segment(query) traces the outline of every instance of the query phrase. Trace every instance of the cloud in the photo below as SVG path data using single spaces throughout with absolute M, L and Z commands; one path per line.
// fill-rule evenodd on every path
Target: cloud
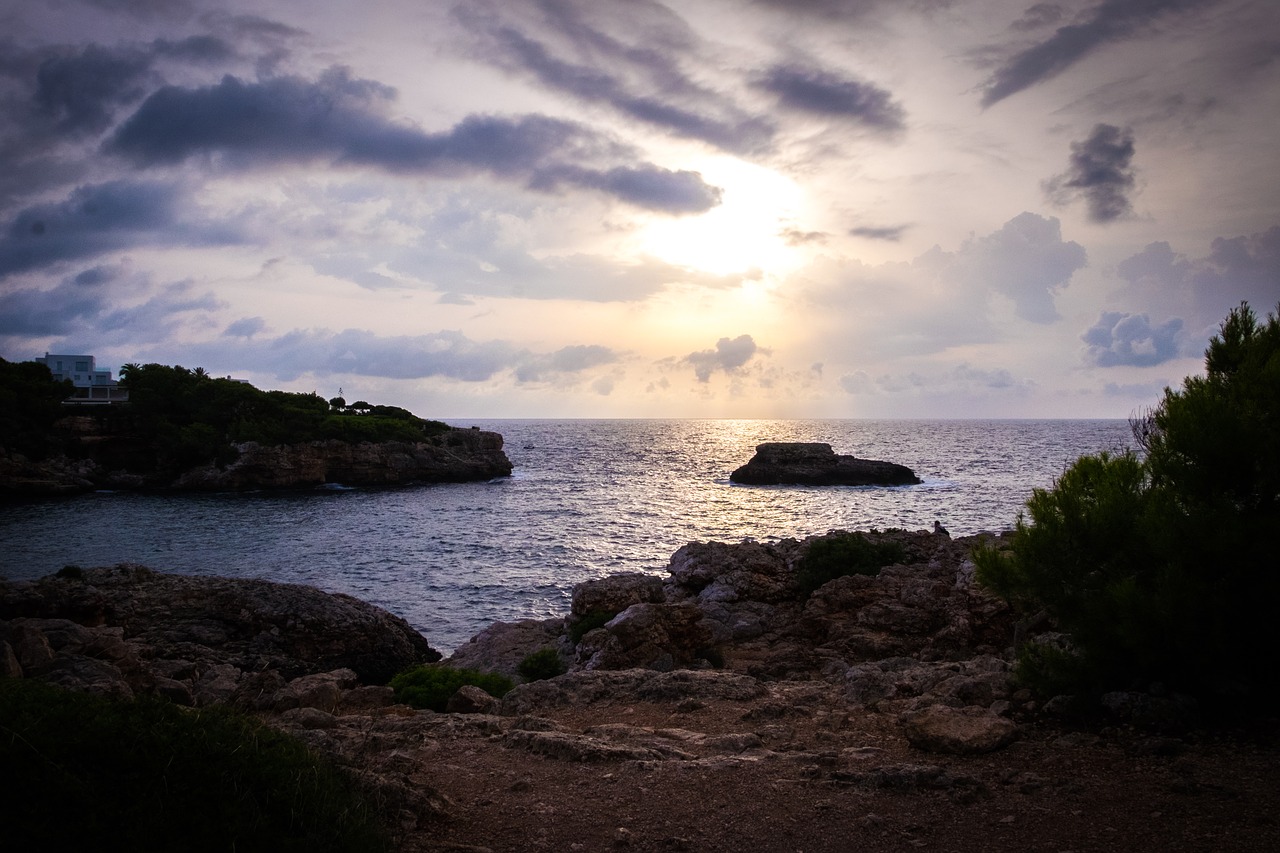
M 744 111 L 723 94 L 699 84 L 681 70 L 684 59 L 696 56 L 702 40 L 679 18 L 660 4 L 641 2 L 618 4 L 578 4 L 547 0 L 537 4 L 458 4 L 454 14 L 476 41 L 473 58 L 498 65 L 509 72 L 528 75 L 545 87 L 587 103 L 604 104 L 631 120 L 643 122 L 679 137 L 696 139 L 735 153 L 752 153 L 768 147 L 776 129 L 771 119 Z
M 553 192 L 565 186 L 598 190 L 637 207 L 675 214 L 701 212 L 718 205 L 721 191 L 706 184 L 698 173 L 665 169 L 649 163 L 615 163 L 635 153 L 579 123 L 536 115 L 513 117 L 472 115 L 445 132 L 427 133 L 413 125 L 390 120 L 382 113 L 395 94 L 392 89 L 374 81 L 353 78 L 346 69 L 333 68 L 313 82 L 294 77 L 276 77 L 252 84 L 228 74 L 216 85 L 192 89 L 166 85 L 149 96 L 132 116 L 120 125 L 105 146 L 105 151 L 122 156 L 141 166 L 172 165 L 203 154 L 229 167 L 244 168 L 290 162 L 329 161 L 336 165 L 371 166 L 394 173 L 415 173 L 447 177 L 483 173 L 519 182 L 536 191 Z
M 1031 390 L 1036 384 L 1031 380 L 1017 378 L 1009 370 L 1001 368 L 990 369 L 973 367 L 965 361 L 947 370 L 914 371 L 896 374 L 886 373 L 874 378 L 862 370 L 840 376 L 839 383 L 842 389 L 852 395 L 886 395 L 989 392 L 1023 394 Z
M 1012 95 L 1055 76 L 1075 64 L 1094 51 L 1110 43 L 1134 37 L 1157 20 L 1211 4 L 1218 0 L 1105 0 L 1075 23 L 1060 27 L 1048 38 L 1020 52 L 996 69 L 988 81 L 982 99 L 983 106 L 991 106 Z
M 191 246 L 224 245 L 239 242 L 241 238 L 232 228 L 192 219 L 186 214 L 191 202 L 182 186 L 160 182 L 119 180 L 76 188 L 65 201 L 33 206 L 19 212 L 0 238 L 0 278 L 15 273 L 60 262 L 90 257 L 138 245 Z
M 615 363 L 618 359 L 617 353 L 610 348 L 598 345 L 575 345 L 565 347 L 552 353 L 532 358 L 519 366 L 514 374 L 519 382 L 537 382 L 549 379 L 553 379 L 569 374 L 577 374 L 589 369 L 607 364 Z
M 251 338 L 266 328 L 266 322 L 262 317 L 256 316 L 238 320 L 229 324 L 222 333 L 223 337 Z
M 1266 231 L 1247 236 L 1219 237 L 1212 241 L 1209 254 L 1199 258 L 1190 258 L 1174 252 L 1168 242 L 1155 242 L 1117 265 L 1117 272 L 1128 284 L 1130 293 L 1143 300 L 1158 300 L 1166 306 L 1175 306 L 1192 329 L 1214 329 L 1230 310 L 1244 300 L 1263 313 L 1274 308 L 1280 301 L 1280 226 L 1274 226 Z
M 110 125 L 116 108 L 140 100 L 146 92 L 144 87 L 152 62 L 151 56 L 137 50 L 113 51 L 90 43 L 78 53 L 50 57 L 41 63 L 36 73 L 36 88 L 34 100 L 42 114 L 54 122 L 58 131 L 73 134 L 97 133 Z
M 0 336 L 42 336 L 66 334 L 101 315 L 109 303 L 108 284 L 119 272 L 107 267 L 96 267 L 66 279 L 51 289 L 32 288 L 0 293 Z
M 832 72 L 801 64 L 773 65 L 754 82 L 756 87 L 775 96 L 780 107 L 835 118 L 849 119 L 878 131 L 896 133 L 905 128 L 905 112 L 888 91 L 873 84 L 852 79 Z
M 1085 141 L 1072 143 L 1069 169 L 1045 183 L 1045 191 L 1055 204 L 1064 205 L 1080 195 L 1087 201 L 1090 221 L 1105 223 L 1130 215 L 1132 208 L 1128 195 L 1135 185 L 1135 176 L 1131 164 L 1136 150 L 1132 129 L 1099 123 Z
M 1080 337 L 1087 345 L 1086 360 L 1097 367 L 1131 366 L 1154 366 L 1180 356 L 1179 338 L 1183 327 L 1183 320 L 1175 318 L 1153 327 L 1147 315 L 1115 312 L 1103 312 L 1096 323 Z
M 718 370 L 730 373 L 746 365 L 757 352 L 762 352 L 750 335 L 744 334 L 732 339 L 725 337 L 719 339 L 715 348 L 692 353 L 686 356 L 682 362 L 693 365 L 698 381 L 704 383 L 709 382 L 712 373 Z
M 505 341 L 475 341 L 458 331 L 445 331 L 413 336 L 384 336 L 368 330 L 349 329 L 339 332 L 323 329 L 293 330 L 278 337 L 236 341 L 232 344 L 220 342 L 184 346 L 185 358 L 199 362 L 224 365 L 218 369 L 261 370 L 287 382 L 307 373 L 322 376 L 341 374 L 401 379 L 440 377 L 469 382 L 485 381 L 521 362 L 528 355 Z
M 1063 241 L 1059 220 L 1025 212 L 1007 222 L 999 231 L 987 236 L 968 241 L 958 254 L 949 276 L 974 288 L 990 288 L 1014 301 L 1016 316 L 1035 323 L 1049 323 L 1059 318 L 1053 299 L 1055 292 L 1066 286 L 1075 272 L 1086 265 L 1086 251 L 1079 243 Z
M 789 246 L 800 246 L 812 244 L 826 244 L 829 238 L 828 233 L 817 231 L 805 231 L 795 228 L 787 228 L 778 233 Z
M 848 232 L 851 236 L 862 237 L 868 239 L 892 242 L 898 242 L 910 225 L 898 225 L 896 226 L 862 226 L 850 228 Z

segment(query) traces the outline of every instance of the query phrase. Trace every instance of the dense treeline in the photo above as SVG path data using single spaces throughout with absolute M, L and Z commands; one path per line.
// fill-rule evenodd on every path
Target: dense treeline
M 1280 318 L 1274 315 L 1261 322 L 1246 304 L 1231 312 L 1206 352 L 1206 375 L 1186 378 L 1180 390 L 1168 389 L 1157 407 L 1132 423 L 1141 451 L 1082 457 L 1048 490 L 1037 490 L 1027 505 L 1031 521 L 1020 517 L 1009 549 L 984 549 L 977 554 L 979 580 L 1031 613 L 1046 612 L 1070 638 L 1070 645 L 1029 645 L 1021 651 L 1020 675 L 1046 693 L 1085 693 L 1162 685 L 1217 700 L 1264 702 L 1280 696 L 1280 637 L 1272 623 L 1280 590 L 1275 536 L 1280 532 Z
M 233 444 L 244 442 L 276 445 L 333 439 L 349 442 L 420 441 L 450 429 L 446 424 L 418 418 L 406 410 L 390 406 L 372 406 L 361 401 L 349 406 L 340 397 L 327 401 L 315 394 L 260 390 L 247 383 L 225 378 L 213 378 L 200 368 L 193 370 L 178 366 L 128 364 L 122 368 L 120 384 L 129 391 L 128 416 L 134 427 L 156 443 L 172 467 L 183 468 L 211 461 L 224 463 L 236 457 Z
M 127 364 L 120 370 L 120 385 L 129 391 L 129 403 L 79 407 L 72 411 L 60 404 L 71 394 L 71 383 L 54 383 L 46 366 L 33 362 L 11 363 L 0 360 L 0 440 L 5 448 L 38 459 L 55 450 L 76 450 L 57 440 L 53 426 L 59 418 L 71 413 L 98 418 L 105 434 L 128 437 L 145 448 L 151 465 L 160 470 L 176 471 L 211 462 L 224 464 L 236 458 L 235 444 L 245 442 L 276 445 L 334 439 L 350 443 L 398 441 L 419 442 L 451 429 L 441 422 L 421 419 L 402 408 L 357 402 L 349 405 L 340 396 L 327 401 L 315 394 L 260 390 L 245 382 L 211 377 L 205 370 L 155 364 Z
M 36 362 L 10 362 L 0 357 L 0 447 L 9 452 L 15 452 L 39 461 L 56 449 L 57 445 L 52 429 L 54 422 L 65 414 L 62 402 L 73 394 L 71 381 L 55 382 L 47 366 Z

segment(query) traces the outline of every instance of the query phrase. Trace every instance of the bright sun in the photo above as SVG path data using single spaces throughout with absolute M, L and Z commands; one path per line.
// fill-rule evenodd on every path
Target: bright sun
M 781 276 L 800 265 L 804 259 L 802 251 L 788 243 L 784 233 L 786 223 L 794 221 L 803 197 L 802 189 L 793 181 L 777 172 L 732 158 L 720 156 L 706 160 L 695 167 L 707 183 L 724 189 L 721 204 L 708 212 L 695 217 L 653 220 L 639 231 L 639 250 L 672 264 L 688 267 L 715 275 L 724 275 L 756 269 L 766 276 Z

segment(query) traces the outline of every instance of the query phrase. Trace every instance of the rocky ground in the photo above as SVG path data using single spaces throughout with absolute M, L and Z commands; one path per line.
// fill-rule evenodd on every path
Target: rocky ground
M 810 543 L 690 545 L 673 555 L 668 578 L 628 574 L 582 584 L 567 619 L 495 625 L 455 653 L 451 663 L 510 672 L 532 651 L 552 647 L 570 671 L 560 677 L 523 684 L 500 701 L 464 688 L 444 714 L 393 704 L 386 673 L 437 656 L 404 622 L 351 598 L 262 582 L 179 578 L 128 565 L 27 584 L 0 584 L 0 671 L 114 695 L 160 692 L 185 705 L 231 703 L 259 714 L 357 771 L 394 815 L 403 850 L 690 850 L 694 851 L 997 850 L 1280 850 L 1280 776 L 1274 719 L 1231 732 L 1200 727 L 1195 702 L 1160 690 L 1111 694 L 1087 719 L 1064 717 L 1065 700 L 1040 703 L 1009 680 L 1009 646 L 1018 627 L 1005 607 L 972 585 L 971 541 L 895 531 L 870 538 L 899 545 L 902 559 L 873 576 L 840 577 L 806 596 L 796 571 Z

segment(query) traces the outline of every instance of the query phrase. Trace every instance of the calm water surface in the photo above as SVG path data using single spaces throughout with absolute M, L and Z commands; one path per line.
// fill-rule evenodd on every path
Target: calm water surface
M 1131 444 L 1126 421 L 481 420 L 452 422 L 501 432 L 515 469 L 513 477 L 486 483 L 362 490 L 168 496 L 103 494 L 0 508 L 0 575 L 13 579 L 40 577 L 70 563 L 86 567 L 136 561 L 164 571 L 305 583 L 363 598 L 404 617 L 442 651 L 450 651 L 491 622 L 566 613 L 571 589 L 581 580 L 621 571 L 664 572 L 670 554 L 690 540 L 767 541 L 844 529 L 896 527 L 927 530 L 939 518 L 954 536 L 1010 527 L 1034 487 L 1047 487 L 1077 456 Z M 728 477 L 763 441 L 822 441 L 841 453 L 905 463 L 925 482 L 898 488 L 747 487 L 729 484 Z

